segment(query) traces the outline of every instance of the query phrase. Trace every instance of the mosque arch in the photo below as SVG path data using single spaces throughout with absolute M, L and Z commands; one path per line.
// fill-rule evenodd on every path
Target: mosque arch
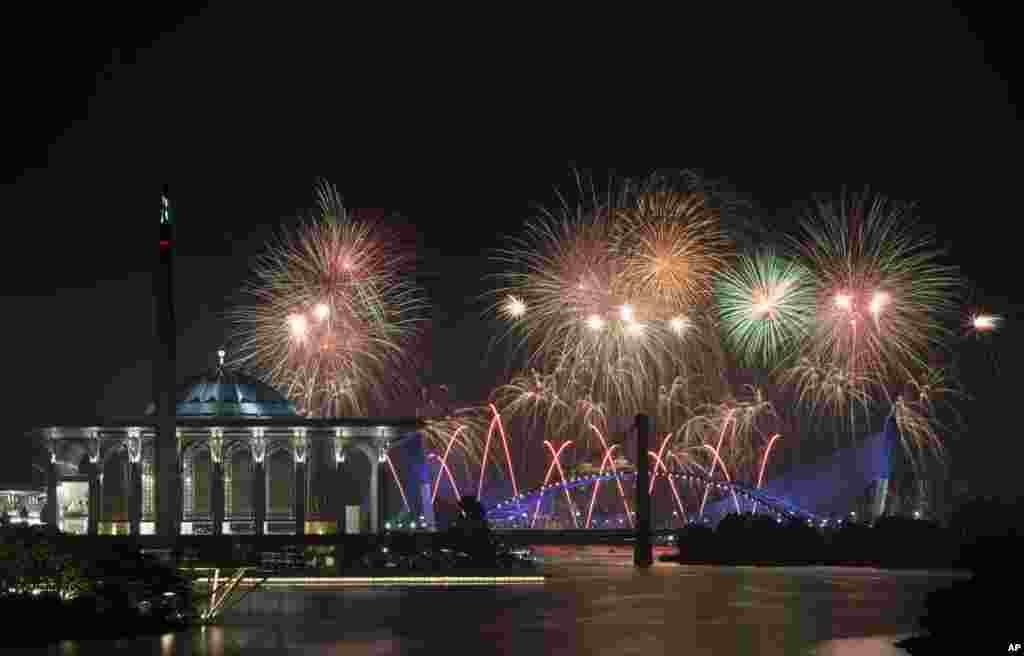
M 224 462 L 225 520 L 243 521 L 251 519 L 254 511 L 252 494 L 253 490 L 254 463 L 248 442 L 244 440 L 236 440 L 225 449 Z
M 267 521 L 286 521 L 292 518 L 295 499 L 295 472 L 294 457 L 289 444 L 283 441 L 277 441 L 269 448 L 266 456 L 267 496 Z
M 199 442 L 186 449 L 183 455 L 183 498 L 184 504 L 183 513 L 185 522 L 209 520 L 212 516 L 212 461 L 210 451 L 205 442 Z
M 370 495 L 370 483 L 372 476 L 372 468 L 376 465 L 377 456 L 364 449 L 358 447 L 348 449 L 346 453 L 345 462 L 341 463 L 341 474 L 338 478 L 336 495 L 341 507 L 339 513 L 344 513 L 346 507 L 359 506 L 364 516 L 368 511 L 371 500 Z
M 130 465 L 127 450 L 122 444 L 118 447 L 108 450 L 101 460 L 102 468 L 103 493 L 99 520 L 101 524 L 101 532 L 117 534 L 127 534 L 129 525 L 129 469 Z

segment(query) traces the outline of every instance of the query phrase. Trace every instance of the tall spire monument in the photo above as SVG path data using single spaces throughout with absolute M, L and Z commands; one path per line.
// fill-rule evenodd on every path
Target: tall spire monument
M 153 394 L 156 407 L 157 428 L 154 453 L 156 476 L 154 488 L 157 511 L 157 534 L 164 536 L 178 536 L 180 488 L 175 418 L 176 360 L 176 331 L 173 302 L 174 218 L 167 185 L 164 185 L 161 195 L 159 234 L 159 257 L 153 276 L 155 343 L 153 363 Z

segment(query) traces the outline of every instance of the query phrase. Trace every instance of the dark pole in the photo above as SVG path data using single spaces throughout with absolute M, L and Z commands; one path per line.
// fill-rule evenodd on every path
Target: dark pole
M 638 414 L 635 421 L 637 430 L 636 497 L 636 535 L 634 561 L 636 567 L 650 567 L 653 563 L 653 557 L 651 541 L 651 509 L 649 489 L 649 475 L 648 454 L 651 428 L 649 416 L 642 414 Z
M 166 184 L 162 190 L 159 232 L 159 259 L 154 271 L 154 318 L 156 337 L 153 364 L 153 393 L 157 423 L 155 451 L 156 478 L 154 487 L 157 509 L 157 533 L 163 536 L 177 535 L 180 512 L 178 506 L 180 501 L 177 439 L 175 422 L 176 354 L 176 330 L 173 304 L 174 296 L 173 278 L 174 238 L 173 213 Z

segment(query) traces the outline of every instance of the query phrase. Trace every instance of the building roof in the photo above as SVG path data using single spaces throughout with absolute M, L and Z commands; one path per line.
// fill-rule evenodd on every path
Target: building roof
M 313 418 L 300 415 L 292 402 L 262 381 L 222 364 L 188 380 L 177 391 L 175 426 L 180 430 L 206 431 L 213 426 L 228 431 L 248 430 L 257 426 L 276 431 L 306 428 L 315 431 L 331 429 L 351 430 L 353 436 L 373 436 L 379 438 L 401 438 L 415 433 L 423 428 L 424 420 L 413 417 L 347 417 Z M 59 438 L 79 439 L 99 435 L 108 436 L 137 429 L 157 429 L 158 419 L 155 412 L 155 404 L 151 403 L 144 415 L 105 417 L 69 417 L 53 416 L 46 425 L 33 428 L 27 433 L 44 439 Z
M 221 364 L 214 369 L 191 378 L 179 389 L 176 398 L 176 416 L 182 417 L 299 417 L 295 405 L 268 385 L 253 377 L 244 374 Z M 154 415 L 155 405 L 151 403 L 145 415 Z

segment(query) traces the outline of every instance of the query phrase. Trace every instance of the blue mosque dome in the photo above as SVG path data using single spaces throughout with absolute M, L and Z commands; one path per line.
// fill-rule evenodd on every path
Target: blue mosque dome
M 211 417 L 230 416 L 234 417 L 289 416 L 299 416 L 294 404 L 264 382 L 228 367 L 222 363 L 214 369 L 189 379 L 178 391 L 176 399 L 176 415 L 180 417 Z M 146 414 L 153 414 L 154 407 L 151 403 Z

